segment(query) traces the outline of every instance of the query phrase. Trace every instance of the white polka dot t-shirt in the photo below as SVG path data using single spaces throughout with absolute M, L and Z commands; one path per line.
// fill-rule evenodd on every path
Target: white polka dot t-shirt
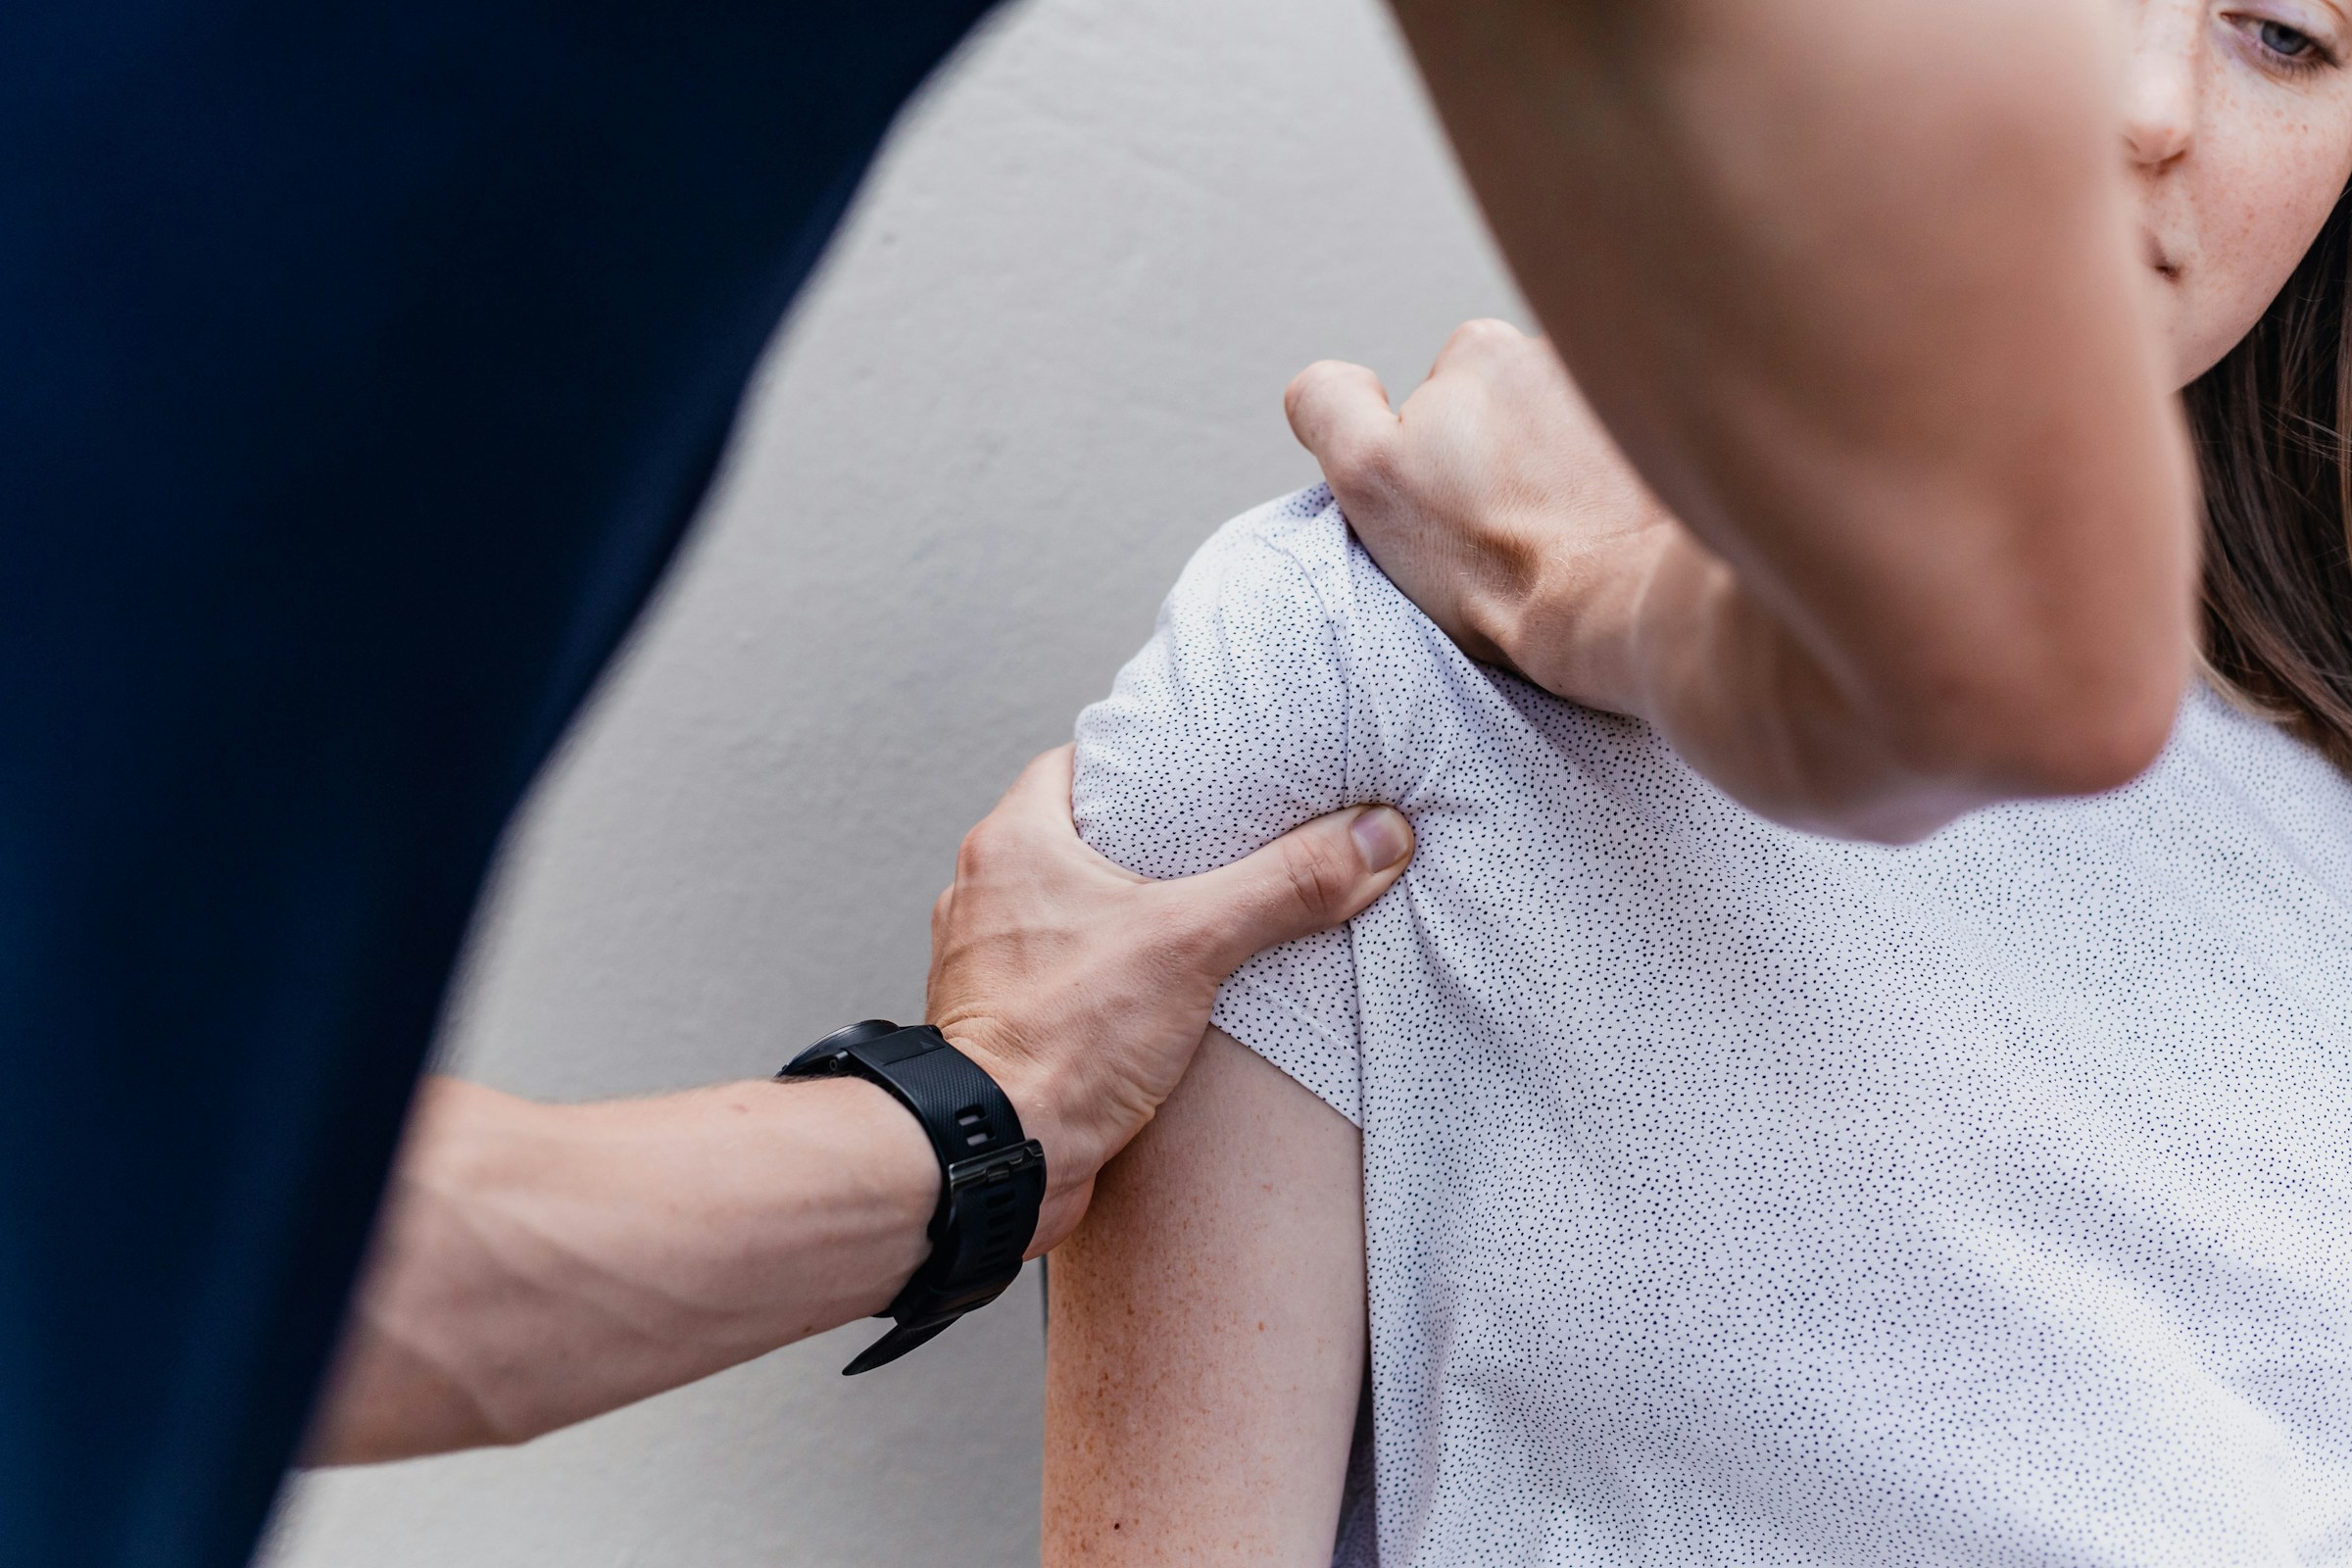
M 1079 725 L 1078 815 L 1088 841 L 1137 871 L 1167 877 L 1222 864 L 1312 815 L 1354 802 L 1394 801 L 1414 820 L 1421 848 L 1401 885 L 1348 928 L 1260 956 L 1223 990 L 1215 1018 L 1362 1128 L 1374 1397 L 1371 1537 L 1383 1565 L 2352 1563 L 2352 788 L 2313 753 L 2203 692 L 2187 701 L 2168 754 L 2142 781 L 2098 801 L 1992 808 L 1902 851 L 1832 842 L 1769 826 L 1719 796 L 1642 725 L 1573 707 L 1466 661 L 1357 549 L 1321 489 L 1237 518 L 1200 551 L 1166 603 L 1154 637 Z

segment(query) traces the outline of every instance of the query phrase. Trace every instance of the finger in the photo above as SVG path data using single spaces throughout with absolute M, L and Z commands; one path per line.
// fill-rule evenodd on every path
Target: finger
M 1041 845 L 1071 834 L 1071 791 L 1074 746 L 1064 744 L 1031 760 L 987 816 L 967 833 L 957 855 L 957 880 L 995 863 L 1024 860 L 1040 852 Z
M 1124 883 L 1148 881 L 1102 856 L 1078 836 L 1073 819 L 1074 744 L 1066 743 L 1031 760 L 989 815 L 967 834 L 958 857 L 958 881 L 985 865 L 1051 865 L 1111 875 Z
M 1485 318 L 1465 321 L 1448 336 L 1432 365 L 1431 376 L 1485 361 L 1525 353 L 1532 339 L 1511 323 L 1498 318 Z
M 1300 372 L 1285 391 L 1285 409 L 1296 437 L 1316 459 L 1335 490 L 1347 494 L 1377 484 L 1399 426 L 1381 381 L 1368 368 L 1338 361 L 1320 361 Z
M 1234 864 L 1207 873 L 1161 884 L 1165 897 L 1181 902 L 1180 924 L 1200 943 L 1206 961 L 1221 978 L 1260 950 L 1343 923 L 1367 907 L 1394 885 L 1409 861 L 1415 840 L 1403 814 L 1385 805 L 1338 811 L 1304 824 Z
M 1009 807 L 1024 815 L 1054 815 L 1068 817 L 1074 771 L 1074 743 L 1065 743 L 1034 758 L 1023 769 L 1000 803 L 1000 810 Z

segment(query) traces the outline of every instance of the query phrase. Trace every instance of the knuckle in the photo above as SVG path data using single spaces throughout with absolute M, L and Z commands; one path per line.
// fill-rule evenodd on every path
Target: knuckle
M 1230 911 L 1212 910 L 1183 903 L 1157 908 L 1139 930 L 1139 945 L 1163 978 L 1188 973 L 1202 967 L 1211 954 L 1221 950 L 1234 922 Z
M 1284 405 L 1287 416 L 1295 422 L 1311 414 L 1332 368 L 1330 361 L 1317 361 L 1298 371 L 1285 387 Z
M 1355 879 L 1351 868 L 1346 864 L 1336 848 L 1317 836 L 1293 845 L 1283 862 L 1292 896 L 1302 912 L 1315 919 L 1331 919 L 1353 887 Z
M 985 819 L 968 831 L 958 846 L 956 860 L 956 881 L 962 881 L 986 875 L 993 870 L 1000 857 L 1003 832 L 993 817 Z
M 1506 373 L 1509 367 L 1517 363 L 1534 340 L 1507 321 L 1488 317 L 1465 321 L 1455 328 L 1441 351 L 1432 376 L 1450 375 L 1477 381 Z
M 1466 348 L 1511 347 L 1525 336 L 1514 325 L 1495 318 L 1478 318 L 1463 322 L 1455 331 L 1453 340 Z
M 1309 390 L 1325 386 L 1338 376 L 1344 375 L 1353 368 L 1347 362 L 1327 358 L 1314 361 L 1298 372 L 1291 383 L 1292 391 Z

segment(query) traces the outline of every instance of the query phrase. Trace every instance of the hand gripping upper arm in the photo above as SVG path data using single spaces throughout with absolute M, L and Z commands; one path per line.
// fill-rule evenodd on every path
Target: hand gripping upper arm
M 1295 1081 L 1219 1031 L 1211 1030 L 1191 1072 L 1142 1135 L 1102 1174 L 1087 1221 L 1053 1256 L 1048 1365 L 1043 1557 L 1047 1564 L 1329 1564 L 1366 1353 L 1360 1138 L 1352 1125 Z
M 1302 525 L 1282 511 L 1283 501 L 1230 522 L 1196 555 L 1161 607 L 1152 638 L 1120 672 L 1109 696 L 1080 715 L 1073 808 L 1081 833 L 1098 850 L 1130 869 L 1154 877 L 1190 875 L 1231 862 L 1308 819 L 1347 805 L 1348 692 L 1339 630 L 1324 607 L 1313 572 L 1269 534 L 1268 519 L 1313 530 L 1312 543 L 1344 558 L 1344 525 L 1335 514 Z
M 1112 692 L 1078 720 L 1073 810 L 1083 838 L 1112 860 L 1152 878 L 1190 875 L 1231 862 L 1314 816 L 1367 799 L 1350 788 L 1351 684 L 1347 651 L 1349 550 L 1346 526 L 1325 491 L 1312 491 L 1271 503 L 1230 522 L 1198 553 L 1163 605 L 1153 637 L 1120 673 Z M 1243 966 L 1221 991 L 1215 1021 L 1355 1119 L 1360 1100 L 1352 946 L 1346 931 L 1329 931 L 1263 953 Z

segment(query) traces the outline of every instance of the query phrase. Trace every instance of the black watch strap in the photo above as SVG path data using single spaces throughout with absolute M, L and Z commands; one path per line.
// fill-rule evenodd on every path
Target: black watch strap
M 857 1076 L 878 1083 L 907 1106 L 930 1139 L 942 1164 L 942 1194 L 929 1227 L 932 1253 L 881 1315 L 897 1324 L 843 1370 L 850 1376 L 886 1364 L 928 1341 L 965 1313 L 994 1300 L 1015 1278 L 1035 1230 L 1046 1187 L 1045 1155 L 1039 1143 L 1025 1138 L 1017 1112 L 992 1077 L 928 1025 L 904 1028 L 885 1020 L 866 1020 L 831 1034 L 797 1055 L 778 1077 Z

